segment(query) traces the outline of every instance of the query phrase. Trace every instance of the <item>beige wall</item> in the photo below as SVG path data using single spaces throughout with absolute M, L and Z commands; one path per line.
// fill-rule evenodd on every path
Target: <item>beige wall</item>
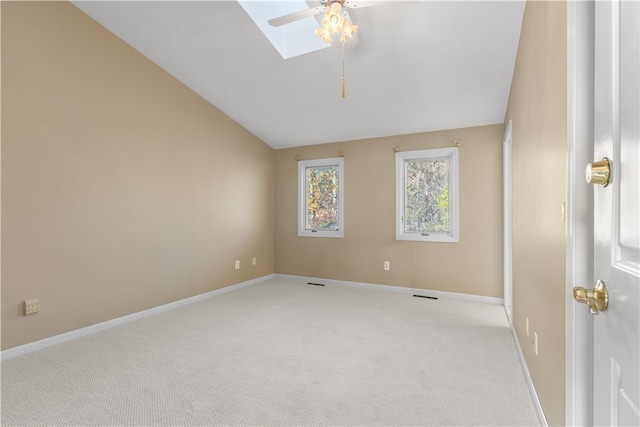
M 261 276 L 274 272 L 274 151 L 215 108 L 67 2 L 2 2 L 2 350 Z M 23 317 L 23 299 L 39 297 L 41 313 Z M 234 259 L 241 259 L 241 270 L 234 270 Z M 258 266 L 251 266 L 251 257 L 258 257 Z
M 527 2 L 506 119 L 513 121 L 513 216 L 514 237 L 513 244 L 514 322 L 518 337 L 548 422 L 552 425 L 563 425 L 565 413 L 565 297 L 565 232 L 561 209 L 566 197 L 566 152 L 567 146 L 566 95 L 566 4 L 562 2 L 535 2 Z M 539 355 L 535 355 L 531 339 L 525 332 L 525 319 L 529 316 L 531 337 L 536 331 L 539 342 Z
M 481 127 L 363 140 L 279 150 L 276 151 L 276 273 L 350 281 L 411 287 L 494 297 L 502 297 L 501 144 L 504 129 L 503 125 Z M 459 153 L 460 225 L 460 243 L 438 243 L 395 241 L 395 154 L 391 148 L 397 144 L 402 151 L 452 146 L 453 141 L 458 138 L 464 141 Z M 304 159 L 335 157 L 339 151 L 344 151 L 345 183 L 345 239 L 297 237 L 297 153 Z M 391 262 L 390 272 L 382 270 L 385 259 Z
M 382 138 L 274 151 L 67 2 L 2 2 L 2 350 L 274 272 L 360 282 L 395 285 L 497 297 L 502 297 L 501 158 L 502 125 Z M 514 161 L 514 314 L 518 336 L 550 424 L 564 423 L 564 226 L 559 212 L 565 196 L 566 108 L 565 3 L 528 2 L 506 120 L 513 119 Z M 460 242 L 456 244 L 395 241 L 394 144 L 404 151 L 449 146 L 456 137 L 464 140 L 460 152 Z M 336 156 L 338 150 L 345 151 L 345 239 L 298 238 L 296 234 L 296 153 L 306 159 Z M 525 315 L 540 338 L 540 355 L 536 357 L 523 330 Z M 35 316 L 22 316 L 23 299 L 39 297 L 43 310 Z M 392 262 L 389 273 L 382 270 L 384 259 Z M 242 269 L 234 270 L 233 260 L 241 259 Z M 250 266 L 251 257 L 258 257 L 258 266 Z

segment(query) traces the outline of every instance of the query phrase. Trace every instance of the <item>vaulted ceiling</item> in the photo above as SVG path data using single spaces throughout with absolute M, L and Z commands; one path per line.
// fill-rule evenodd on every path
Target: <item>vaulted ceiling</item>
M 75 5 L 272 147 L 280 148 L 502 123 L 504 119 L 514 66 L 525 1 L 411 1 L 391 0 L 376 6 L 348 10 L 352 21 L 359 26 L 357 43 L 348 43 L 344 50 L 340 41 L 323 49 L 286 59 L 281 56 L 237 1 L 74 1 Z M 346 97 L 341 96 L 343 57 Z M 317 6 L 319 2 L 307 1 L 308 5 Z M 287 37 L 297 37 L 293 31 Z

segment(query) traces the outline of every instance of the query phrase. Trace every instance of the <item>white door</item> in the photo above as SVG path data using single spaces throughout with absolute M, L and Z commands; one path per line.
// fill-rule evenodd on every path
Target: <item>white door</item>
M 607 157 L 610 162 L 610 180 L 607 186 L 594 185 L 594 278 L 605 283 L 608 293 L 608 309 L 593 318 L 593 382 L 593 421 L 595 425 L 618 426 L 640 426 L 640 173 L 640 3 L 636 0 L 622 1 L 600 1 L 595 3 L 594 102 L 594 162 Z

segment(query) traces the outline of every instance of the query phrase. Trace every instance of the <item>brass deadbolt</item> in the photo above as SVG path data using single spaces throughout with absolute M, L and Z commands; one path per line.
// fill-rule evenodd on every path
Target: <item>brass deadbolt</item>
M 602 185 L 600 186 L 605 187 L 609 184 L 610 174 L 610 163 L 607 158 L 603 158 L 602 160 L 587 164 L 585 171 L 585 178 L 588 183 Z

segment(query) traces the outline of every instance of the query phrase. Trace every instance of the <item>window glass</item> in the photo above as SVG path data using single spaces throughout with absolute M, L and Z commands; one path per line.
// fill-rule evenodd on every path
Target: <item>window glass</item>
M 409 160 L 405 161 L 405 176 L 404 231 L 411 233 L 449 233 L 449 157 L 435 158 Z
M 457 148 L 437 149 L 402 152 L 396 153 L 396 173 L 397 197 L 396 240 L 408 240 L 458 242 L 457 177 Z
M 303 161 L 299 161 L 299 227 L 298 234 L 302 236 L 325 237 L 342 237 L 343 209 L 343 187 L 342 183 L 343 177 L 343 158 L 325 159 Z

